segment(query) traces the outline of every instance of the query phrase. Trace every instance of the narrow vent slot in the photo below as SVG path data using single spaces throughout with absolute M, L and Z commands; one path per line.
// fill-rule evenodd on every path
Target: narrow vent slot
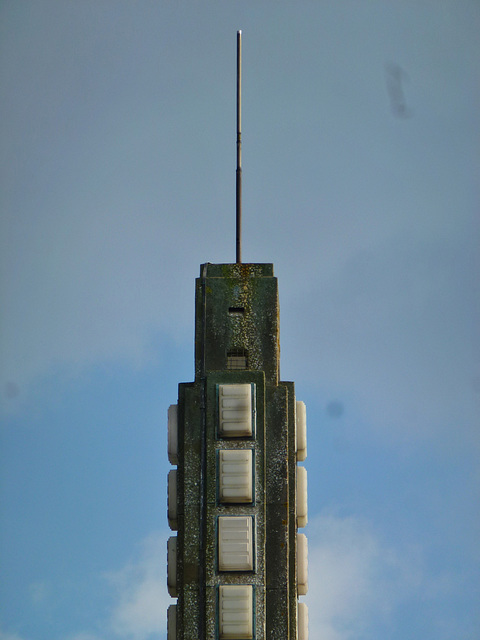
M 246 350 L 242 349 L 234 349 L 227 352 L 227 369 L 232 370 L 244 370 L 248 368 L 248 355 Z

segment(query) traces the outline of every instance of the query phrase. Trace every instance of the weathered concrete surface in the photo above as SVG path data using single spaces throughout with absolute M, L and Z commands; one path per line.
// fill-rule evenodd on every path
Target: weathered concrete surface
M 254 637 L 258 640 L 292 640 L 296 638 L 296 604 L 297 600 L 295 542 L 296 529 L 295 508 L 295 400 L 293 383 L 279 382 L 279 309 L 277 283 L 271 264 L 204 264 L 196 283 L 195 327 L 195 382 L 179 384 L 178 413 L 178 573 L 177 640 L 215 640 L 218 636 L 218 589 L 221 584 L 253 584 L 254 600 Z M 218 516 L 227 515 L 250 515 L 254 520 L 254 570 L 250 572 L 219 572 L 218 567 Z M 219 449 L 251 449 L 254 462 L 254 500 L 246 504 L 221 504 L 218 498 L 218 453 Z M 218 434 L 218 384 L 251 384 L 254 428 L 252 436 L 247 438 L 220 438 Z M 228 357 L 232 352 L 245 354 L 247 368 L 242 370 L 227 369 Z

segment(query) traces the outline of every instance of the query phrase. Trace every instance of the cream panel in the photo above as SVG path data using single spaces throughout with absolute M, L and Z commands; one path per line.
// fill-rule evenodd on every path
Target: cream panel
M 178 520 L 177 497 L 177 469 L 173 470 L 170 470 L 168 474 L 167 481 L 168 488 L 167 493 L 167 506 L 168 522 L 171 529 L 175 531 L 178 529 Z
M 306 604 L 302 602 L 298 602 L 297 620 L 298 630 L 298 640 L 308 640 L 308 608 Z
M 297 466 L 297 474 L 296 481 L 297 479 L 296 490 L 296 506 L 297 524 L 298 528 L 302 528 L 306 526 L 308 521 L 307 491 L 307 470 L 301 466 Z
M 175 465 L 178 464 L 178 405 L 174 404 L 169 406 L 168 413 L 168 458 L 171 464 Z
M 251 585 L 223 585 L 219 587 L 219 634 L 221 640 L 249 640 L 253 639 L 253 589 Z
M 173 536 L 168 539 L 167 546 L 167 583 L 168 593 L 173 597 L 177 597 L 177 537 Z
M 218 562 L 220 571 L 253 571 L 253 534 L 252 517 L 248 516 L 221 516 L 218 520 Z
M 177 618 L 177 605 L 169 605 L 167 612 L 167 640 L 177 640 L 176 626 Z
M 308 543 L 306 535 L 297 533 L 297 587 L 298 595 L 306 595 L 308 588 Z
M 252 402 L 251 393 L 252 389 L 251 384 L 223 384 L 219 386 L 219 434 L 223 437 L 247 437 L 253 435 Z
M 219 450 L 219 500 L 223 503 L 245 503 L 252 502 L 252 465 L 253 455 L 252 450 Z
M 297 461 L 304 461 L 307 456 L 307 442 L 306 419 L 306 405 L 301 401 L 296 401 L 296 435 L 297 457 Z

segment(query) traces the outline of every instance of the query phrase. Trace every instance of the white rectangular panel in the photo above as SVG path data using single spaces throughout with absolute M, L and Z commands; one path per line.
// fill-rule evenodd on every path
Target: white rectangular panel
M 173 597 L 177 597 L 177 537 L 173 536 L 168 539 L 167 546 L 167 586 L 169 595 Z
M 252 388 L 251 384 L 221 384 L 219 387 L 219 434 L 223 437 L 247 437 L 252 435 L 253 431 L 252 406 Z
M 298 640 L 308 640 L 308 608 L 306 604 L 302 602 L 298 602 L 297 616 Z
M 307 444 L 306 421 L 306 405 L 301 401 L 296 401 L 296 435 L 297 457 L 297 461 L 304 461 L 307 456 Z
M 173 470 L 170 470 L 167 477 L 167 484 L 168 488 L 167 493 L 167 509 L 168 521 L 169 525 L 172 530 L 176 531 L 178 527 L 177 493 L 177 469 Z
M 253 640 L 253 589 L 251 585 L 223 585 L 219 587 L 219 631 L 221 640 Z
M 306 595 L 308 588 L 308 542 L 305 534 L 297 533 L 297 585 L 298 595 Z
M 221 516 L 218 520 L 218 562 L 220 571 L 253 571 L 253 529 L 251 516 Z
M 223 503 L 245 503 L 252 502 L 252 461 L 253 457 L 251 449 L 247 450 L 219 450 L 219 500 Z
M 168 458 L 171 464 L 175 465 L 178 464 L 178 405 L 174 404 L 169 406 L 168 413 Z
M 307 470 L 301 466 L 297 466 L 296 471 L 296 508 L 297 524 L 298 528 L 302 528 L 306 526 L 308 521 L 307 488 Z
M 177 616 L 177 605 L 170 605 L 167 610 L 167 640 L 177 640 L 176 626 Z

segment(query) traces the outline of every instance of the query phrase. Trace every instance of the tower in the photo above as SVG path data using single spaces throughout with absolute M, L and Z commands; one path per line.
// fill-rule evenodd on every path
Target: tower
M 171 596 L 179 599 L 168 608 L 168 640 L 308 640 L 306 605 L 297 599 L 307 591 L 307 543 L 305 535 L 297 530 L 307 523 L 307 484 L 305 468 L 297 463 L 306 458 L 306 406 L 295 399 L 294 383 L 279 381 L 279 310 L 277 282 L 271 264 L 243 264 L 239 259 L 237 231 L 237 262 L 230 264 L 202 264 L 196 283 L 195 306 L 195 382 L 179 384 L 178 402 L 168 409 L 168 458 L 175 467 L 168 474 L 168 519 L 171 530 L 178 532 L 168 540 L 168 589 Z M 237 230 L 238 222 L 239 182 L 237 169 Z

